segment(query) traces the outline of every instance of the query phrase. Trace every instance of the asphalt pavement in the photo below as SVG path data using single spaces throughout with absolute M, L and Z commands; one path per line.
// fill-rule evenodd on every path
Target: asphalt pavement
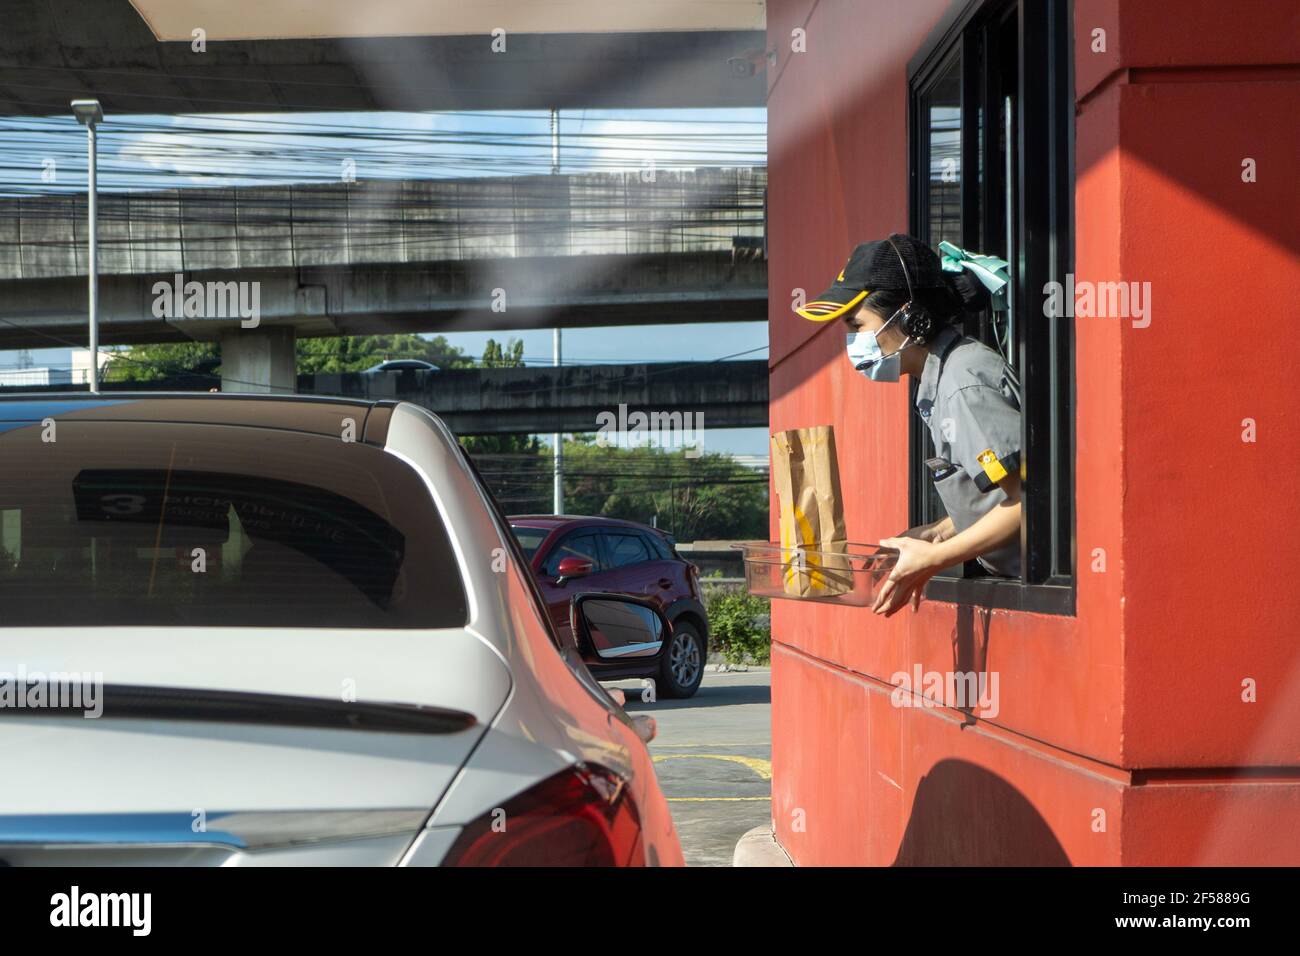
M 659 780 L 672 811 L 688 866 L 730 866 L 737 841 L 750 829 L 770 821 L 771 771 L 770 670 L 763 668 L 717 672 L 711 665 L 696 696 L 688 700 L 642 701 L 641 681 L 622 681 L 610 685 L 625 690 L 628 712 L 654 715 L 658 725 L 658 737 L 649 745 Z

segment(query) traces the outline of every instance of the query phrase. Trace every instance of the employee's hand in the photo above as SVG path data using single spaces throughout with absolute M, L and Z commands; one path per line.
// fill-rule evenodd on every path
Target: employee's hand
M 909 537 L 899 537 L 881 539 L 880 546 L 897 549 L 900 553 L 897 562 L 882 586 L 872 607 L 873 612 L 888 617 L 900 610 L 910 602 L 914 610 L 918 609 L 923 589 L 930 579 L 946 565 L 940 547 L 932 542 Z

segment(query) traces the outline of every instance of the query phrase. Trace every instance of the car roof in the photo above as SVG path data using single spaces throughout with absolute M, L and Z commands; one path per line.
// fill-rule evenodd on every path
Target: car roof
M 596 516 L 560 515 L 512 515 L 507 517 L 510 523 L 533 528 L 553 530 L 569 526 L 580 526 L 584 525 L 626 528 L 663 534 L 663 531 L 644 524 L 623 519 L 611 518 Z
M 391 400 L 376 401 L 305 395 L 264 395 L 240 393 L 166 392 L 111 392 L 23 393 L 0 395 L 0 421 L 38 422 L 45 418 L 72 421 L 191 423 L 256 427 L 339 436 L 341 418 L 355 417 L 357 440 L 383 444 L 390 415 L 397 403 Z

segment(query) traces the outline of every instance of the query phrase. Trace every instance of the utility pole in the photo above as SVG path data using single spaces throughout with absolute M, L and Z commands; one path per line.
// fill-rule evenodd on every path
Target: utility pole
M 71 100 L 71 108 L 78 122 L 88 129 L 88 311 L 89 391 L 94 394 L 99 392 L 97 254 L 97 152 L 96 125 L 103 120 L 103 114 L 99 100 Z
M 559 173 L 560 166 L 559 153 L 559 110 L 553 107 L 550 113 L 550 124 L 552 148 L 552 165 L 551 172 L 553 175 Z
M 564 501 L 562 475 L 563 456 L 561 432 L 556 431 L 553 436 L 553 513 L 559 515 L 564 513 Z M 553 107 L 550 114 L 550 123 L 552 147 L 552 164 L 551 173 L 556 176 L 560 170 L 559 149 L 559 110 Z M 562 364 L 562 335 L 560 327 L 553 329 L 553 364 L 556 369 L 557 386 L 553 405 L 558 415 L 558 388 L 559 370 Z
M 564 500 L 562 476 L 563 468 L 562 433 L 558 431 L 553 434 L 553 512 L 557 515 L 564 514 Z M 556 375 L 557 385 L 554 393 L 553 406 L 558 416 L 558 406 L 559 387 L 558 383 L 559 373 L 562 364 L 561 357 L 561 331 L 558 327 L 553 332 L 553 364 L 556 369 Z

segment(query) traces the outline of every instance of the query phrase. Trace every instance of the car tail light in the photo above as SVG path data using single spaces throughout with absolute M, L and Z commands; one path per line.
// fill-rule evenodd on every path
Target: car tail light
M 445 866 L 644 866 L 639 817 L 625 781 L 604 768 L 577 764 L 549 778 L 480 817 L 465 828 L 441 865 Z

